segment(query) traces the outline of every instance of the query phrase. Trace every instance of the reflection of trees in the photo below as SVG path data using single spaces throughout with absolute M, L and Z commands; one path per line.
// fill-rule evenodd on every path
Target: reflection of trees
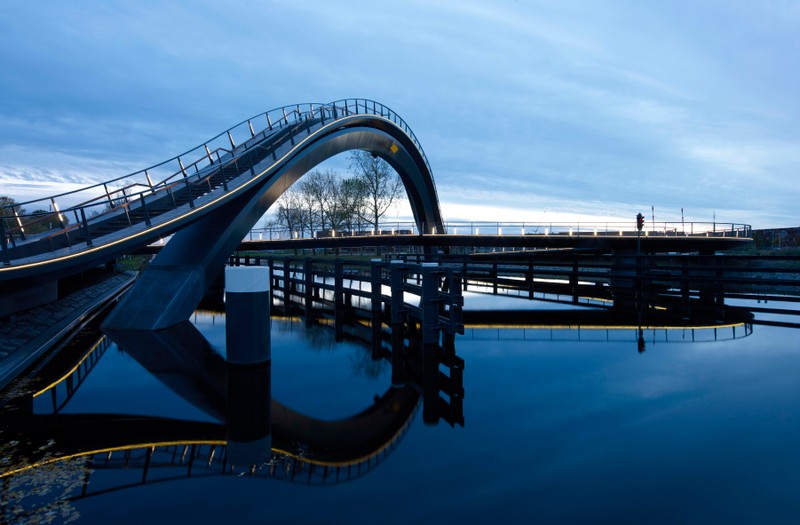
M 307 340 L 309 347 L 313 350 L 330 352 L 339 349 L 337 348 L 334 333 L 322 326 L 312 326 L 307 328 L 306 332 Z
M 379 378 L 389 365 L 385 360 L 375 360 L 369 350 L 359 345 L 353 349 L 349 358 L 354 374 L 358 377 L 366 377 L 372 379 Z M 332 352 L 341 350 L 341 345 L 335 340 L 335 333 L 325 326 L 312 326 L 306 328 L 305 336 L 310 348 L 317 351 Z
M 356 376 L 361 377 L 366 377 L 372 379 L 379 378 L 386 369 L 389 363 L 382 359 L 377 360 L 373 358 L 371 352 L 365 350 L 354 352 L 350 358 L 351 365 Z

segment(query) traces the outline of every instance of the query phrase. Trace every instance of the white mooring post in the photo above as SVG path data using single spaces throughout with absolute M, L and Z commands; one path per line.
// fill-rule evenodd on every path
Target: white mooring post
M 267 267 L 226 267 L 225 274 L 227 373 L 227 424 L 228 462 L 234 466 L 254 468 L 269 461 L 271 454 L 271 372 L 269 271 Z

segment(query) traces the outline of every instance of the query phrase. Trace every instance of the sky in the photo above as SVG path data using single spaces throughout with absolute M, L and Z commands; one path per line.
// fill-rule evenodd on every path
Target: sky
M 250 116 L 282 105 L 357 97 L 372 98 L 394 109 L 413 129 L 431 163 L 445 219 L 523 221 L 632 219 L 638 211 L 659 221 L 685 220 L 745 223 L 757 228 L 798 226 L 800 194 L 800 1 L 675 0 L 671 2 L 538 0 L 524 1 L 423 0 L 394 2 L 273 0 L 228 2 L 151 0 L 121 1 L 6 0 L 0 13 L 0 193 L 22 201 L 72 189 L 144 168 L 190 149 Z M 329 161 L 330 166 L 348 166 L 341 158 Z

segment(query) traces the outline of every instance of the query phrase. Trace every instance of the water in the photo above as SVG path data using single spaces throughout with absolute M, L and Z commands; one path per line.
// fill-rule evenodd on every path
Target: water
M 533 324 L 533 328 L 469 329 L 455 340 L 456 353 L 464 360 L 464 425 L 424 425 L 422 408 L 413 413 L 410 425 L 386 451 L 346 482 L 309 483 L 304 476 L 223 475 L 199 462 L 189 477 L 185 468 L 152 472 L 142 484 L 142 465 L 107 470 L 95 463 L 86 497 L 67 502 L 82 523 L 213 523 L 483 523 L 499 521 L 561 523 L 796 523 L 800 506 L 796 494 L 800 481 L 800 457 L 796 445 L 800 437 L 800 354 L 796 329 L 757 324 L 693 329 L 643 329 L 644 351 L 640 353 L 638 328 L 633 326 L 555 328 Z M 357 342 L 334 342 L 332 329 L 319 326 L 307 329 L 298 321 L 274 319 L 272 326 L 272 397 L 298 411 L 328 423 L 364 411 L 393 387 L 390 361 L 373 361 L 369 350 Z M 214 423 L 215 417 L 163 383 L 169 372 L 155 375 L 112 343 L 66 405 L 63 414 L 132 414 Z M 193 321 L 212 349 L 224 355 L 224 315 L 198 312 Z M 52 400 L 40 395 L 33 404 L 36 412 L 47 412 Z M 525 308 L 547 309 L 542 303 L 525 303 Z M 485 298 L 487 308 L 501 304 Z

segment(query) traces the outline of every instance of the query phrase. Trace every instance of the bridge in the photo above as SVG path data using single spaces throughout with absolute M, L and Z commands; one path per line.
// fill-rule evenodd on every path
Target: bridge
M 149 168 L 79 190 L 0 208 L 0 286 L 0 315 L 55 299 L 58 279 L 142 250 L 172 235 L 105 323 L 111 329 L 161 329 L 187 320 L 207 290 L 221 272 L 229 255 L 238 249 L 331 248 L 362 246 L 417 246 L 429 252 L 448 251 L 452 247 L 570 248 L 608 252 L 645 252 L 690 251 L 709 253 L 750 243 L 748 225 L 736 225 L 708 234 L 675 235 L 676 230 L 640 234 L 620 229 L 618 234 L 556 231 L 535 235 L 521 231 L 518 235 L 449 233 L 442 217 L 431 169 L 420 143 L 403 119 L 385 105 L 366 99 L 345 99 L 329 103 L 285 106 L 251 117 L 187 152 Z M 328 238 L 242 242 L 266 210 L 301 176 L 322 161 L 348 150 L 365 150 L 385 160 L 399 173 L 408 197 L 418 235 L 332 236 Z M 44 210 L 27 216 L 19 215 L 21 208 Z
M 28 289 L 115 259 L 173 234 L 170 243 L 139 280 L 121 309 L 128 312 L 108 321 L 112 324 L 153 328 L 164 328 L 188 318 L 210 282 L 221 272 L 225 260 L 274 201 L 300 177 L 320 162 L 347 150 L 366 150 L 386 160 L 398 173 L 404 185 L 416 222 L 441 226 L 442 220 L 430 166 L 419 142 L 407 124 L 391 108 L 367 99 L 347 99 L 325 104 L 302 104 L 278 108 L 247 119 L 194 149 L 147 169 L 75 191 L 0 209 L 0 279 L 7 302 L 18 301 Z M 142 309 L 134 306 L 142 295 L 164 307 Z M 17 210 L 22 207 L 51 210 L 35 216 L 21 217 Z M 55 229 L 32 235 L 24 231 L 38 224 L 56 225 Z M 63 209 L 58 205 L 68 200 L 79 202 Z

